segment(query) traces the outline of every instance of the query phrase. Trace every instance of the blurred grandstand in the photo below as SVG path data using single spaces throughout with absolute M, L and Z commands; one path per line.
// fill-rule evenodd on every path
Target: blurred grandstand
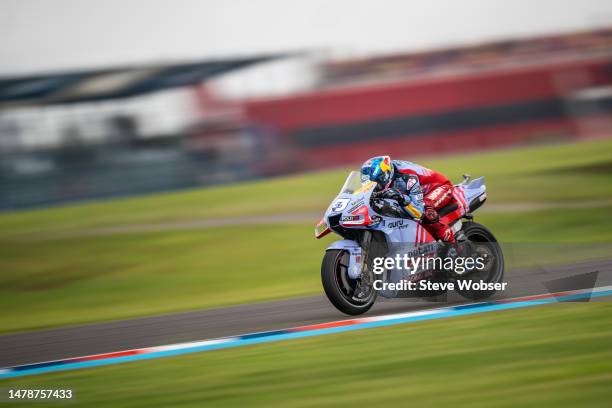
M 376 153 L 416 155 L 565 138 L 608 136 L 612 121 L 612 29 L 545 37 L 505 41 L 427 52 L 328 62 L 318 54 L 288 54 L 228 60 L 44 74 L 0 79 L 0 209 L 14 209 L 77 200 L 160 191 L 263 177 L 357 162 Z M 230 98 L 221 91 L 224 78 L 290 59 L 304 65 L 314 79 L 289 95 L 263 94 Z M 256 79 L 274 86 L 275 76 Z

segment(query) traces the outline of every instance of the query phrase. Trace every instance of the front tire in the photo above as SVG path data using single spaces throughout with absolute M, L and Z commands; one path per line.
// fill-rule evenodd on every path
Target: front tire
M 332 304 L 340 311 L 349 315 L 359 315 L 368 311 L 373 305 L 377 296 L 377 291 L 370 287 L 369 292 L 367 297 L 361 298 L 357 297 L 359 285 L 359 280 L 351 279 L 348 275 L 348 265 L 349 253 L 345 250 L 337 250 L 336 249 L 326 251 L 321 268 L 321 277 L 324 290 L 327 297 Z

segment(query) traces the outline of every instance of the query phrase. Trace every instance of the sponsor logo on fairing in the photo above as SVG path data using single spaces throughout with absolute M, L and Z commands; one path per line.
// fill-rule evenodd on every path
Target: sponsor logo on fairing
M 404 225 L 404 220 L 399 220 L 397 221 L 389 222 L 387 225 L 388 228 L 397 228 L 403 225 Z
M 348 216 L 342 216 L 341 218 L 341 222 L 345 222 L 356 221 L 360 220 L 363 218 L 359 215 L 350 215 Z

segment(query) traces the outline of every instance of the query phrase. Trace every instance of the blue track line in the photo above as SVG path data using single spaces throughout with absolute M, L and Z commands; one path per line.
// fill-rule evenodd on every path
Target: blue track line
M 218 342 L 211 341 L 207 344 L 188 346 L 194 342 L 176 345 L 138 349 L 143 353 L 126 356 L 80 361 L 61 360 L 45 363 L 30 364 L 0 369 L 0 379 L 5 379 L 38 374 L 95 367 L 113 364 L 175 356 L 207 351 L 231 348 L 265 343 L 339 333 L 370 328 L 383 327 L 422 321 L 477 314 L 487 312 L 516 309 L 560 302 L 565 302 L 612 295 L 612 291 L 607 288 L 597 288 L 590 292 L 572 294 L 540 299 L 508 302 L 489 302 L 435 309 L 410 313 L 404 313 L 359 319 L 353 324 L 327 328 L 299 330 L 300 328 L 281 330 L 263 333 L 255 333 L 225 338 Z M 163 350 L 170 347 L 178 347 L 175 349 Z

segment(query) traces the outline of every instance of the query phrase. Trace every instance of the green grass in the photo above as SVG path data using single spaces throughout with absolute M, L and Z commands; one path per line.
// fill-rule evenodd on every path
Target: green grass
M 223 216 L 269 214 L 306 211 L 323 211 L 343 181 L 345 169 L 238 185 L 0 215 L 0 309 L 0 333 L 36 328 L 90 322 L 277 299 L 320 293 L 319 270 L 323 249 L 335 236 L 318 241 L 313 238 L 313 224 L 299 223 L 91 236 L 37 240 L 40 234 L 48 238 L 63 232 L 89 232 L 91 228 Z M 432 166 L 453 175 L 466 171 L 487 177 L 490 202 L 533 202 L 612 199 L 612 178 L 607 169 L 612 160 L 612 140 L 569 145 L 560 145 L 456 157 L 432 162 Z M 482 214 L 476 217 L 505 242 L 612 242 L 611 207 L 583 210 L 551 210 L 522 213 Z
M 0 309 L 9 312 L 0 314 L 0 332 L 5 332 L 52 326 L 90 322 L 277 299 L 321 293 L 319 269 L 324 248 L 338 237 L 330 236 L 323 240 L 314 240 L 310 224 L 284 225 L 218 228 L 199 230 L 132 234 L 35 242 L 6 242 L 2 248 L 0 283 Z M 495 231 L 504 242 L 527 243 L 538 237 L 543 242 L 554 242 L 559 237 L 572 243 L 572 252 L 559 252 L 559 246 L 532 245 L 538 256 L 543 248 L 549 250 L 548 258 L 562 262 L 577 259 L 577 249 L 593 247 L 574 244 L 570 237 L 591 237 L 590 242 L 612 241 L 612 230 L 607 222 L 611 208 L 602 208 L 585 213 L 581 222 L 567 225 L 565 210 L 531 214 L 529 218 L 514 214 L 487 215 L 478 219 Z M 528 265 L 535 260 L 530 245 L 514 245 L 514 253 L 506 255 L 508 264 Z M 610 244 L 601 249 L 609 252 Z
M 336 170 L 255 182 L 241 183 L 217 188 L 187 190 L 183 192 L 162 194 L 65 206 L 49 209 L 18 212 L 0 215 L 0 240 L 30 235 L 48 234 L 64 231 L 86 230 L 93 227 L 104 227 L 199 219 L 312 211 L 322 211 L 336 194 L 347 174 L 347 169 Z M 445 173 L 453 180 L 459 180 L 462 173 L 469 173 L 475 176 L 486 175 L 490 203 L 565 202 L 612 198 L 612 173 L 609 168 L 612 161 L 612 139 L 579 143 L 517 149 L 513 150 L 465 155 L 422 161 L 422 163 Z
M 325 242 L 314 240 L 311 225 L 278 225 L 263 227 L 236 227 L 177 232 L 122 235 L 29 243 L 6 243 L 2 250 L 0 282 L 0 308 L 8 313 L 0 313 L 0 332 L 48 326 L 148 315 L 174 311 L 284 298 L 317 293 L 321 290 L 317 275 Z
M 579 406 L 600 407 L 609 406 L 612 395 L 612 304 L 604 302 L 584 304 L 558 304 L 533 308 L 411 324 L 194 354 L 185 356 L 1 381 L 1 387 L 30 388 L 64 387 L 73 389 L 76 395 L 74 406 L 101 407 L 112 406 L 135 407 L 231 407 L 242 406 L 257 407 L 420 406 L 489 407 L 544 406 L 567 407 Z

